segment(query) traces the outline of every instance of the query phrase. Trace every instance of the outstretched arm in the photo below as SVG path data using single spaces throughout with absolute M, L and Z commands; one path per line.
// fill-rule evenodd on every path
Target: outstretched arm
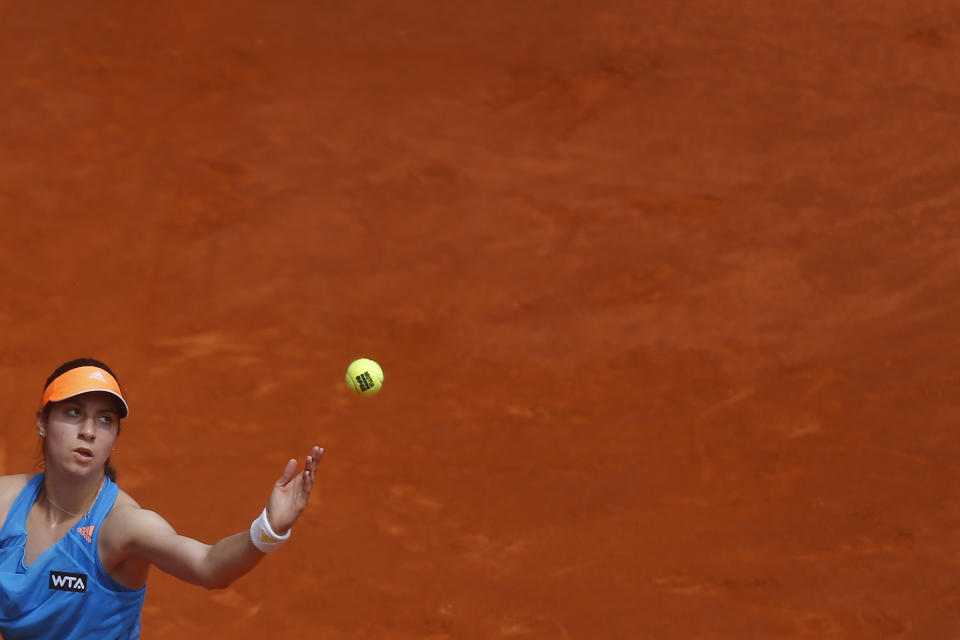
M 249 529 L 222 539 L 212 546 L 177 533 L 158 513 L 128 506 L 110 514 L 117 519 L 110 525 L 111 537 L 120 548 L 120 556 L 139 559 L 179 579 L 208 588 L 224 588 L 256 566 L 265 554 L 251 542 Z M 299 472 L 296 459 L 289 460 L 272 490 L 266 509 L 269 525 L 280 537 L 287 532 L 308 504 L 314 481 L 315 473 L 323 450 L 314 446 L 306 460 L 303 470 Z

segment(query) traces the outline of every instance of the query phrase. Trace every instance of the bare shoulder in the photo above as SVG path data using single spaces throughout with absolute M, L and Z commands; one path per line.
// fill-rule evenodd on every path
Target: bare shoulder
M 16 474 L 0 476 L 0 505 L 5 511 L 12 504 L 18 494 L 35 474 Z
M 35 474 L 13 474 L 0 476 L 0 499 L 11 492 L 15 497 L 23 488 Z
M 118 489 L 118 493 L 114 504 L 114 508 L 121 507 L 132 507 L 137 509 L 141 508 L 135 499 L 122 489 Z
M 19 494 L 29 481 L 36 474 L 16 474 L 0 476 L 0 526 L 4 520 L 9 510 Z
M 111 530 L 121 532 L 137 525 L 145 519 L 149 519 L 152 512 L 143 508 L 135 499 L 123 490 L 119 490 L 113 506 L 103 522 L 104 534 Z
M 140 538 L 168 530 L 170 527 L 160 515 L 153 511 L 144 508 L 131 496 L 122 490 L 120 490 L 112 508 L 104 520 L 102 534 L 106 539 L 107 545 L 124 547 Z

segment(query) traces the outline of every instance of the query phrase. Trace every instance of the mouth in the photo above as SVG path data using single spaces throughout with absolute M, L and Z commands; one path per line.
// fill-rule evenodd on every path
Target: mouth
M 81 459 L 85 460 L 89 460 L 93 458 L 93 452 L 89 449 L 80 447 L 73 450 L 75 454 L 77 454 Z

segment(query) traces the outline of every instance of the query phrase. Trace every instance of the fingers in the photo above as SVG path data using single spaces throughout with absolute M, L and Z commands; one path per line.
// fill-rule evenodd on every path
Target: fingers
M 304 490 L 308 495 L 311 490 L 317 468 L 320 460 L 323 454 L 323 449 L 315 445 L 307 457 L 303 473 L 303 486 Z
M 311 484 L 320 460 L 323 454 L 324 449 L 314 445 L 306 459 L 303 474 L 304 481 Z M 281 487 L 285 486 L 296 476 L 298 464 L 296 459 L 292 459 L 288 460 L 281 476 L 276 482 L 276 486 Z
M 276 483 L 276 486 L 281 487 L 289 483 L 296 473 L 298 465 L 296 459 L 291 458 L 286 464 L 282 474 Z
M 308 463 L 307 467 L 311 472 L 311 473 L 315 472 L 324 453 L 324 449 L 319 447 L 315 446 L 308 457 Z

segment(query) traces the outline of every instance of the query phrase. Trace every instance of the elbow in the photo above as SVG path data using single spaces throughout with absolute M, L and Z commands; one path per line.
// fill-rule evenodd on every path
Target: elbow
M 216 582 L 214 583 L 208 583 L 203 585 L 206 590 L 211 591 L 218 591 L 227 589 L 231 583 L 227 582 Z
M 201 584 L 206 590 L 211 591 L 225 590 L 232 585 L 233 581 L 234 580 L 220 577 L 210 577 Z

